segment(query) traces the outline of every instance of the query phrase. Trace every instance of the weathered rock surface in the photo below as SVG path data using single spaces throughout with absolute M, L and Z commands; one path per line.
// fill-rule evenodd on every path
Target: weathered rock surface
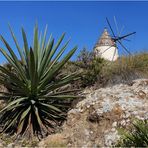
M 140 79 L 134 81 L 130 84 L 126 85 L 127 84 L 121 84 L 115 85 L 111 87 L 103 88 L 93 91 L 89 89 L 83 92 L 87 94 L 85 99 L 77 104 L 75 109 L 73 109 L 68 113 L 68 117 L 67 121 L 64 125 L 64 129 L 63 134 L 67 138 L 69 147 L 87 147 L 106 146 L 110 146 L 115 144 L 120 137 L 118 133 L 117 128 L 124 127 L 128 127 L 131 123 L 134 118 L 143 119 L 148 119 L 148 79 Z
M 63 126 L 63 132 L 53 135 L 51 135 L 41 141 L 38 145 L 38 147 L 86 147 L 109 146 L 113 146 L 120 137 L 118 133 L 117 128 L 123 127 L 128 128 L 134 118 L 143 119 L 148 119 L 148 79 L 138 79 L 129 84 L 118 84 L 111 87 L 102 88 L 97 90 L 93 90 L 90 88 L 85 90 L 83 94 L 86 94 L 86 98 L 78 103 L 75 108 L 69 111 L 67 119 Z M 0 147 L 4 145 L 0 139 Z

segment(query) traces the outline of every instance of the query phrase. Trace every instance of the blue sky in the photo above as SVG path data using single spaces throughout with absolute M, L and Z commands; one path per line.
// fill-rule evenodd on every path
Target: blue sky
M 148 2 L 127 2 L 129 1 L 121 2 L 117 1 L 111 2 L 99 2 L 95 1 L 91 2 L 86 1 L 64 2 L 49 2 L 0 2 L 0 32 L 9 42 L 15 51 L 15 47 L 10 36 L 8 27 L 8 23 L 10 23 L 21 45 L 22 45 L 21 30 L 22 25 L 27 32 L 28 38 L 31 44 L 33 32 L 33 28 L 36 21 L 38 21 L 39 29 L 43 31 L 47 23 L 48 25 L 48 37 L 52 33 L 56 40 L 63 32 L 66 32 L 66 36 L 65 41 L 70 37 L 71 41 L 67 50 L 70 50 L 73 46 L 78 45 L 78 49 L 73 58 L 75 60 L 79 52 L 83 47 L 87 47 L 90 50 L 92 50 L 94 45 L 101 34 L 104 28 L 104 27 L 108 27 L 105 18 L 108 17 L 116 33 L 116 26 L 115 28 L 113 17 L 116 16 L 117 22 L 120 30 L 124 24 L 124 29 L 121 35 L 134 31 L 138 32 L 133 36 L 129 38 L 133 41 L 123 43 L 129 48 L 132 53 L 144 50 L 148 50 L 148 17 L 147 19 L 148 11 Z M 0 63 L 4 63 L 4 59 L 0 53 Z M 3 47 L 2 43 L 0 43 L 0 47 Z M 123 50 L 119 48 L 121 54 Z

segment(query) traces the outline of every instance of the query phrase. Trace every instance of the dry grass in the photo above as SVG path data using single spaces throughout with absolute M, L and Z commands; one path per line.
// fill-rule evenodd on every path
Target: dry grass
M 138 78 L 147 78 L 148 76 L 148 53 L 144 52 L 146 53 L 142 52 L 144 53 L 139 53 L 132 56 L 126 56 L 128 57 L 123 56 L 118 59 L 117 61 L 113 62 L 107 62 L 103 68 L 102 69 L 102 76 L 105 82 L 106 81 L 107 81 L 111 83 L 122 83 L 126 82 L 131 81 Z
M 90 60 L 85 59 L 80 62 L 77 61 L 69 62 L 66 64 L 64 69 L 62 72 L 66 74 L 69 74 L 76 71 L 81 71 L 82 73 L 81 78 L 82 79 L 73 84 L 75 88 L 82 88 L 82 89 L 86 87 L 93 86 L 98 87 L 96 88 L 105 86 L 109 84 L 114 84 L 125 83 L 129 82 L 129 83 L 133 80 L 141 78 L 148 78 L 148 52 L 141 52 L 130 56 L 124 56 L 120 57 L 117 61 L 113 62 L 111 62 L 99 59 L 97 60 L 92 60 L 90 63 Z

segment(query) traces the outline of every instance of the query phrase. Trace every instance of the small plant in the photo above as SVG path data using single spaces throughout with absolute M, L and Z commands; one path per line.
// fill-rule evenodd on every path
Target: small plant
M 66 116 L 66 112 L 69 106 L 63 100 L 70 100 L 78 97 L 72 94 L 76 90 L 66 90 L 60 91 L 60 88 L 70 83 L 71 83 L 79 78 L 79 74 L 76 72 L 70 74 L 59 78 L 56 78 L 62 68 L 75 52 L 78 47 L 75 47 L 66 55 L 61 60 L 61 56 L 62 56 L 69 42 L 69 41 L 65 43 L 61 49 L 58 48 L 64 38 L 65 34 L 62 35 L 54 46 L 54 40 L 51 36 L 46 44 L 46 38 L 47 28 L 46 28 L 43 36 L 39 40 L 39 35 L 37 24 L 34 29 L 34 35 L 33 46 L 29 47 L 27 39 L 26 34 L 22 27 L 22 34 L 24 45 L 23 49 L 20 47 L 14 34 L 10 26 L 11 34 L 17 48 L 19 54 L 19 58 L 2 35 L 0 38 L 2 42 L 3 42 L 8 51 L 7 53 L 3 48 L 0 48 L 1 52 L 7 60 L 11 67 L 13 67 L 13 71 L 9 70 L 6 67 L 0 66 L 0 83 L 4 85 L 8 88 L 12 88 L 10 92 L 1 92 L 1 98 L 9 100 L 7 105 L 0 111 L 0 123 L 2 126 L 2 132 L 16 133 L 21 136 L 26 135 L 30 137 L 34 135 L 38 136 L 38 137 L 54 132 L 55 127 L 60 124 L 62 120 L 64 120 Z M 56 55 L 57 49 L 58 51 Z
M 126 147 L 132 147 L 130 146 L 139 147 L 148 147 L 148 122 L 147 120 L 141 121 L 143 120 L 139 120 L 134 123 L 133 124 L 133 128 L 130 130 L 123 130 L 121 135 L 121 139 L 118 143 L 117 146 Z

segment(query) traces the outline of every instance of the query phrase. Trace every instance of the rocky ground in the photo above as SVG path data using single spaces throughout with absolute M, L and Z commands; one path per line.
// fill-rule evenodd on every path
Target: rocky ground
M 39 142 L 38 146 L 41 147 L 87 147 L 110 146 L 114 145 L 118 141 L 120 137 L 118 130 L 120 127 L 126 128 L 130 127 L 131 123 L 135 118 L 142 119 L 148 119 L 148 79 L 138 79 L 129 84 L 119 84 L 112 86 L 95 90 L 90 88 L 85 90 L 84 93 L 86 95 L 86 99 L 83 100 L 78 103 L 75 108 L 69 111 L 67 121 L 64 123 L 62 132 L 54 135 L 51 135 Z
M 109 87 L 103 88 L 96 90 L 87 89 L 84 93 L 85 93 L 87 98 L 77 104 L 76 107 L 69 112 L 67 120 L 63 126 L 63 131 L 60 135 L 66 142 L 68 147 L 88 147 L 107 146 L 111 146 L 115 144 L 119 140 L 120 136 L 118 132 L 118 128 L 128 128 L 133 120 L 136 118 L 141 119 L 148 119 L 148 79 L 140 79 L 136 80 L 129 84 L 120 84 Z M 50 145 L 50 136 L 41 142 L 42 145 Z
M 68 142 L 69 146 L 75 146 L 75 147 L 79 146 L 86 147 L 91 146 L 89 147 L 102 146 L 110 146 L 116 143 L 116 142 L 120 137 L 117 132 L 117 128 L 123 127 L 127 127 L 132 122 L 133 118 L 146 119 L 148 118 L 148 80 L 136 80 L 131 83 L 127 85 L 125 84 L 119 84 L 111 87 L 103 88 L 93 91 L 91 89 L 85 90 L 86 95 L 86 99 L 78 103 L 75 109 L 74 109 L 69 112 L 67 121 L 64 126 L 64 130 L 66 138 L 68 138 Z

